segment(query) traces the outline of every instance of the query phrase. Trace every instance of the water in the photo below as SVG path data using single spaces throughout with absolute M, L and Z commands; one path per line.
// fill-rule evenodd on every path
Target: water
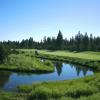
M 89 75 L 93 75 L 94 72 L 91 70 L 85 67 L 79 66 L 74 65 L 65 63 L 57 62 L 53 65 L 55 66 L 55 71 L 51 73 L 42 74 L 30 73 L 32 74 L 26 73 L 22 73 L 12 72 L 4 71 L 0 71 L 0 88 L 4 90 L 11 91 L 15 91 L 17 86 L 25 84 L 31 84 L 35 82 L 48 81 L 64 80 L 74 79 L 77 78 L 84 77 Z

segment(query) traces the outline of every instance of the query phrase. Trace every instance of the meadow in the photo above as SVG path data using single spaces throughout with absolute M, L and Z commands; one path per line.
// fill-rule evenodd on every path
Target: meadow
M 80 79 L 75 80 L 63 81 L 49 82 L 45 82 L 34 84 L 30 86 L 31 85 L 27 86 L 23 86 L 25 85 L 19 87 L 19 91 L 24 93 L 28 93 L 30 95 L 26 98 L 28 98 L 28 100 L 33 100 L 31 99 L 38 100 L 99 100 L 100 96 L 100 74 L 95 74 L 94 76 L 90 76 Z
M 52 62 L 48 60 L 44 62 L 43 62 L 39 59 L 36 58 L 34 52 L 35 51 L 31 51 L 27 52 L 18 50 L 17 51 L 13 51 L 9 56 L 7 61 L 3 64 L 0 65 L 0 70 L 5 70 L 14 71 L 29 72 L 39 72 L 41 73 L 44 72 L 42 73 L 46 72 L 50 72 L 54 71 L 54 68 Z
M 51 60 L 50 59 L 52 60 L 67 61 L 67 62 L 79 64 L 84 65 L 85 68 L 91 66 L 92 69 L 98 68 L 95 70 L 95 74 L 91 76 L 85 76 L 87 77 L 77 79 L 60 81 L 50 82 L 43 82 L 35 83 L 31 85 L 26 85 L 18 86 L 18 92 L 16 93 L 1 91 L 0 94 L 1 100 L 99 100 L 100 98 L 100 75 L 99 70 L 100 66 L 100 59 L 99 52 L 89 52 L 91 51 L 85 52 L 78 52 L 60 51 L 52 51 L 42 50 L 38 50 L 39 55 L 38 56 L 34 56 L 34 50 L 21 49 L 19 53 L 20 54 L 12 54 L 9 56 L 10 58 L 9 64 L 12 65 L 16 64 L 14 63 L 21 65 L 20 67 L 23 66 L 24 66 L 24 68 L 22 67 L 23 70 L 25 67 L 28 71 L 28 66 L 29 64 L 32 68 L 35 68 L 40 71 L 41 69 L 46 70 L 47 66 L 52 66 Z M 43 64 L 42 65 L 40 60 L 38 59 L 42 57 L 49 59 Z M 35 65 L 35 67 L 33 67 L 35 61 L 37 65 Z M 50 71 L 54 69 L 51 67 L 51 69 L 47 69 Z M 89 64 L 86 67 L 85 65 Z M 45 68 L 44 66 L 46 64 Z M 19 65 L 15 65 L 17 66 Z M 38 65 L 38 67 L 36 66 Z
M 66 51 L 53 51 L 43 50 L 39 50 L 40 53 L 45 54 L 57 56 L 70 57 L 71 57 L 75 58 L 73 57 L 83 59 L 96 60 L 100 60 L 100 52 L 84 51 L 86 52 L 78 52 L 72 51 L 74 52 Z
M 55 60 L 60 61 L 71 63 L 78 65 L 81 65 L 85 67 L 91 68 L 95 71 L 100 71 L 100 55 L 99 57 L 100 53 L 98 52 L 89 52 L 91 51 L 85 52 L 76 52 L 62 51 L 45 51 L 41 50 L 41 52 L 39 49 L 39 55 L 36 57 L 41 58 L 43 58 L 51 60 Z
M 100 74 L 98 73 L 96 73 L 96 74 L 92 76 L 88 76 L 84 78 L 70 80 L 68 81 L 62 81 L 48 82 L 36 83 L 32 85 L 23 85 L 18 87 L 18 91 L 17 93 L 15 92 L 16 93 L 9 92 L 5 92 L 1 91 L 0 94 L 0 100 L 99 100 L 100 98 Z

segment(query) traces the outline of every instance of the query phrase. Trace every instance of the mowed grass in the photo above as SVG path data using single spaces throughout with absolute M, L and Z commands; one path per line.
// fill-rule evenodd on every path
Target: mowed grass
M 94 52 L 88 51 L 84 52 L 80 52 L 74 53 L 76 52 L 62 51 L 53 51 L 43 50 L 39 50 L 39 53 L 53 55 L 58 56 L 71 57 L 79 58 L 84 59 L 96 60 L 100 60 L 100 52 Z

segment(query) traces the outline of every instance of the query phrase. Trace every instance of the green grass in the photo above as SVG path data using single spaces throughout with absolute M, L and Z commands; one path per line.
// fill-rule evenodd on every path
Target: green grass
M 7 62 L 4 64 L 0 65 L 0 69 L 8 70 L 17 71 L 33 72 L 49 72 L 54 71 L 54 67 L 51 61 L 41 62 L 40 60 L 35 57 L 34 52 L 21 51 L 20 50 L 18 54 L 10 54 L 10 55 Z
M 83 52 L 77 53 L 65 51 L 50 51 L 52 52 L 48 51 L 39 50 L 39 55 L 36 57 L 41 58 L 46 58 L 47 59 L 61 61 L 71 63 L 84 66 L 87 67 L 89 67 L 95 70 L 96 71 L 100 71 L 100 58 L 99 54 L 100 54 L 99 52 L 88 52 L 90 51 L 86 52 Z
M 26 85 L 20 86 L 19 87 L 19 91 L 26 92 L 30 95 L 28 95 L 28 100 L 34 100 L 32 99 L 37 100 L 64 100 L 62 99 L 66 100 L 67 98 L 71 98 L 69 99 L 68 100 L 72 99 L 70 100 L 100 100 L 97 98 L 100 98 L 100 74 L 96 74 L 93 76 L 89 76 L 84 78 L 73 80 L 67 81 L 63 81 L 49 82 L 45 82 L 34 84 L 30 86 L 24 86 Z M 93 99 L 94 98 L 96 99 Z
M 82 52 L 77 53 L 66 51 L 51 51 L 53 52 L 44 50 L 39 50 L 39 53 L 53 55 L 58 56 L 71 57 L 79 58 L 84 59 L 96 60 L 100 60 L 100 52 L 90 52 L 92 51 Z
M 31 85 L 23 85 L 18 87 L 18 93 L 0 92 L 0 99 L 3 100 L 99 100 L 100 98 L 100 73 L 98 73 L 96 72 L 94 75 L 85 77 L 86 78 L 75 79 L 67 81 L 63 81 L 49 82 L 35 83 Z M 97 69 L 97 71 L 100 71 L 100 52 L 93 52 L 87 51 L 89 52 L 83 52 L 77 53 L 66 51 L 54 51 L 38 50 L 39 54 L 44 57 L 56 60 L 67 61 L 78 64 L 84 65 L 87 67 L 91 66 L 89 67 L 96 69 Z M 33 49 L 29 50 L 25 49 L 20 49 L 18 54 L 11 54 L 10 56 L 9 63 L 8 63 L 4 65 L 0 65 L 1 69 L 2 68 L 4 67 L 9 69 L 9 68 L 21 69 L 21 72 L 23 69 L 30 70 L 34 70 L 32 69 L 39 70 L 45 70 L 45 71 L 49 70 L 50 71 L 55 69 L 52 67 L 47 67 L 49 66 L 53 66 L 51 62 L 51 61 L 42 62 L 35 57 L 34 55 L 34 51 Z M 87 65 L 89 66 L 86 66 Z
M 0 100 L 99 100 L 100 98 L 100 73 L 96 73 L 95 75 L 84 77 L 86 78 L 75 79 L 67 81 L 61 81 L 49 82 L 35 83 L 31 85 L 23 85 L 18 87 L 18 93 L 12 92 L 14 93 L 10 92 L 4 92 L 0 91 Z
M 26 100 L 27 96 L 27 94 L 23 93 L 25 94 L 21 93 L 16 93 L 10 92 L 0 91 L 0 100 Z

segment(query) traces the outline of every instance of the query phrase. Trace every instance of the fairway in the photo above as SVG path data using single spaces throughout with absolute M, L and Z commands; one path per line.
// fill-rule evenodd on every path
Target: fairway
M 77 53 L 66 51 L 51 51 L 43 50 L 39 50 L 39 53 L 52 55 L 59 56 L 72 57 L 80 58 L 85 59 L 96 60 L 100 60 L 100 52 L 90 52 L 92 51 L 82 52 Z

